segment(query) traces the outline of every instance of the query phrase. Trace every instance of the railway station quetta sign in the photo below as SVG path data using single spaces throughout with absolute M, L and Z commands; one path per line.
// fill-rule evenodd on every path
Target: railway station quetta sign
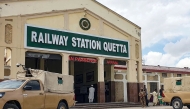
M 74 53 L 83 54 L 89 54 L 105 56 L 110 57 L 129 58 L 129 42 L 127 41 L 118 40 L 109 38 L 93 36 L 94 35 L 89 35 L 77 33 L 69 32 L 68 31 L 51 29 L 40 27 L 28 25 L 26 23 L 25 28 L 25 47 L 31 49 L 35 49 L 46 50 L 64 52 Z

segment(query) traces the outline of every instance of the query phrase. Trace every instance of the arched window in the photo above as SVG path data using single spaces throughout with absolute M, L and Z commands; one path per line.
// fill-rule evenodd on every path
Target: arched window
M 11 44 L 12 42 L 12 25 L 10 24 L 6 24 L 5 27 L 5 41 L 7 44 Z

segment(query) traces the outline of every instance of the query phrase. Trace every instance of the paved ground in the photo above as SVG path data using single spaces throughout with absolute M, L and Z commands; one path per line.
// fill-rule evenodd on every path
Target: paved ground
M 141 108 L 143 107 L 138 107 L 124 108 L 109 108 L 112 109 L 147 109 L 145 108 L 152 109 L 174 109 L 170 106 L 158 106 L 154 107 L 150 106 L 151 107 Z M 186 107 L 186 106 L 182 109 L 189 109 L 187 108 Z

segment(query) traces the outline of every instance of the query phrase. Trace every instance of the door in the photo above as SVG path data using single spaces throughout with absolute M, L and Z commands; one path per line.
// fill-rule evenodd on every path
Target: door
M 157 90 L 157 94 L 158 92 L 158 87 L 157 82 L 150 82 L 150 93 L 152 93 L 156 88 Z
M 114 75 L 122 75 L 122 79 L 114 79 L 114 82 L 122 82 L 123 84 L 123 89 L 119 89 L 116 91 L 123 90 L 123 96 L 124 102 L 128 102 L 128 101 L 127 97 L 128 99 L 127 92 L 127 82 L 126 77 L 127 73 L 118 73 L 118 72 Z M 117 93 L 121 93 L 119 92 L 114 92 Z M 119 87 L 118 86 L 118 88 L 119 88 Z
M 31 80 L 23 87 L 27 86 L 32 88 L 31 89 L 27 88 L 28 89 L 23 89 L 23 103 L 24 109 L 43 109 L 44 107 L 44 103 L 45 95 L 43 90 L 40 85 L 40 82 L 37 80 Z

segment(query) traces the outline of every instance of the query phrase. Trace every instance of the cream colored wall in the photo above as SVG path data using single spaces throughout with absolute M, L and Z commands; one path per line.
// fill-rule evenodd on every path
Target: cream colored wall
M 4 5 L 5 2 L 0 2 L 1 7 L 2 9 L 0 12 L 1 17 L 16 16 L 20 15 L 24 15 L 36 13 L 42 13 L 62 11 L 79 9 L 83 9 L 85 7 L 87 12 L 89 10 L 102 18 L 106 19 L 109 22 L 115 25 L 138 39 L 140 39 L 139 35 L 138 37 L 138 32 L 141 33 L 141 28 L 136 25 L 128 20 L 124 18 L 118 14 L 105 7 L 93 0 L 82 0 L 78 1 L 74 0 L 58 0 L 54 1 L 50 0 L 37 0 L 39 1 L 33 0 L 29 0 L 31 1 L 26 1 L 8 2 L 9 6 Z M 68 5 L 68 4 L 72 4 L 73 5 Z
M 153 73 L 157 73 L 160 77 L 160 83 L 162 84 L 164 82 L 164 78 L 166 78 L 162 76 L 162 72 L 152 72 Z M 147 80 L 152 81 L 158 81 L 157 77 L 158 78 L 159 77 L 155 76 L 147 76 Z M 170 73 L 166 73 L 167 75 L 167 77 L 172 77 L 172 74 L 173 74 L 173 77 L 177 77 L 177 73 Z M 185 76 L 185 74 L 182 74 L 182 76 Z M 145 80 L 144 76 L 143 79 L 144 80 Z M 164 73 L 166 72 L 163 72 Z
M 104 33 L 103 31 L 103 36 L 107 36 L 112 38 L 116 38 L 116 35 L 118 39 L 125 40 L 129 41 L 129 36 L 127 35 L 125 35 L 118 31 L 112 27 L 111 26 L 111 25 L 104 23 L 103 24 L 103 29 Z
M 23 34 L 24 32 L 22 30 L 23 27 L 21 26 L 22 22 L 20 17 L 19 16 L 17 17 L 12 17 L 4 18 L 0 18 L 0 40 L 1 38 L 0 43 L 0 53 L 1 51 L 0 66 L 2 68 L 4 68 L 4 60 L 5 59 L 1 60 L 3 56 L 4 58 L 5 53 L 5 49 L 6 47 L 11 49 L 11 63 L 9 63 L 11 67 L 10 69 L 12 73 L 11 73 L 10 77 L 13 78 L 17 77 L 16 76 L 16 72 L 20 69 L 16 67 L 16 64 L 17 62 L 24 63 L 25 51 L 23 47 L 20 45 L 23 45 Z M 10 44 L 5 43 L 5 25 L 7 24 L 11 24 L 12 26 L 12 43 Z M 0 79 L 3 79 L 4 77 L 4 69 L 0 69 L 0 71 L 3 73 L 0 73 Z
M 62 14 L 60 15 L 45 16 L 43 17 L 44 16 L 37 18 L 30 18 L 27 20 L 27 24 L 30 24 L 40 26 L 51 28 L 58 29 L 64 29 L 64 25 L 65 27 L 64 22 L 64 15 Z

